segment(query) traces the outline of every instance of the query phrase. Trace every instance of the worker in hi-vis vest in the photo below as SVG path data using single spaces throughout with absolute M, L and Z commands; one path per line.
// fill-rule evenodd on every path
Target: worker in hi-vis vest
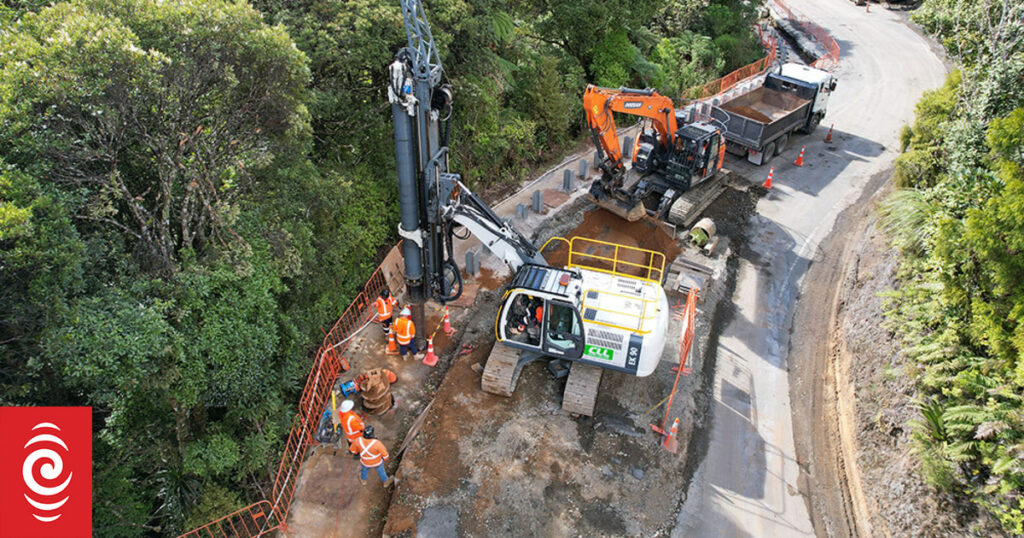
M 399 345 L 399 355 L 404 358 L 405 354 L 409 352 L 415 357 L 418 352 L 418 346 L 415 339 L 416 331 L 415 326 L 411 318 L 411 310 L 407 307 L 401 311 L 400 318 L 394 322 L 394 327 L 396 340 Z
M 365 485 L 370 467 L 375 469 L 381 481 L 387 486 L 390 481 L 383 467 L 383 462 L 388 459 L 389 455 L 387 450 L 381 442 L 375 438 L 373 427 L 368 425 L 364 430 L 361 437 L 356 440 L 350 447 L 350 451 L 353 455 L 355 459 L 359 459 L 361 464 L 360 477 L 361 484 Z
M 383 332 L 388 333 L 393 317 L 393 307 L 397 305 L 397 300 L 390 294 L 389 290 L 385 288 L 380 292 L 375 304 L 377 312 L 377 319 L 380 321 Z
M 343 432 L 350 446 L 354 443 L 361 437 L 365 427 L 363 420 L 353 411 L 354 401 L 347 399 L 342 402 L 340 409 L 341 413 L 340 420 L 340 424 Z

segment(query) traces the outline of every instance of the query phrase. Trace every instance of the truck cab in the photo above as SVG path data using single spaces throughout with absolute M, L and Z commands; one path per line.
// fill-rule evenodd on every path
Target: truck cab
M 812 100 L 811 119 L 816 127 L 817 123 L 825 115 L 830 96 L 837 86 L 837 79 L 829 72 L 801 64 L 787 63 L 780 68 L 779 76 L 783 78 L 802 82 L 814 88 L 813 95 L 806 97 Z M 807 128 L 808 133 L 814 128 Z

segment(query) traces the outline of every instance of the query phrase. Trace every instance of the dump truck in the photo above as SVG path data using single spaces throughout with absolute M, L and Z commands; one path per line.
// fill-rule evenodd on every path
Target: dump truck
M 765 76 L 763 85 L 710 107 L 710 116 L 725 128 L 726 148 L 729 153 L 739 156 L 746 156 L 747 160 L 756 165 L 761 165 L 785 150 L 791 138 L 797 130 L 808 134 L 814 131 L 825 116 L 830 95 L 836 89 L 837 79 L 829 72 L 795 63 L 788 63 L 783 65 L 778 73 L 770 73 Z

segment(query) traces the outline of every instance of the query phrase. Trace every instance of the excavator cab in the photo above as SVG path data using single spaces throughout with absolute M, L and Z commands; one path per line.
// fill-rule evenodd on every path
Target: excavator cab
M 575 271 L 531 264 L 526 264 L 518 270 L 503 301 L 496 320 L 496 338 L 512 347 L 535 354 L 572 360 L 580 358 L 584 350 L 584 341 L 582 320 L 575 302 L 580 290 L 580 274 Z
M 498 338 L 508 345 L 519 349 L 544 355 L 572 360 L 582 356 L 584 347 L 583 325 L 578 311 L 567 298 L 539 294 L 536 290 L 520 289 L 512 289 L 504 302 L 498 320 Z

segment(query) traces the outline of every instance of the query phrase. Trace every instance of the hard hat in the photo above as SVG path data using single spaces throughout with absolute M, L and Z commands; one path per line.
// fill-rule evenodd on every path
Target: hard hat
M 342 402 L 340 409 L 341 413 L 347 412 L 352 410 L 354 406 L 354 402 L 351 400 L 347 399 Z
M 363 437 L 369 439 L 375 438 L 374 437 L 374 430 L 373 426 L 369 425 L 366 425 L 364 430 L 363 433 Z
M 404 307 L 401 312 L 400 315 L 403 316 L 411 316 L 411 312 L 409 308 L 408 307 Z

